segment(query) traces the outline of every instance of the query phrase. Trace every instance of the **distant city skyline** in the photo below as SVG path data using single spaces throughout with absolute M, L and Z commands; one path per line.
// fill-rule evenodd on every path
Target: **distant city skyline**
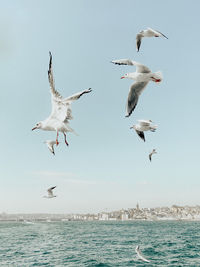
M 110 0 L 94 1 L 90 0 L 30 1 L 20 0 L 15 2 L 7 1 L 0 1 L 0 31 L 1 103 L 0 107 L 1 125 L 1 136 L 0 175 L 1 189 L 0 200 L 1 204 L 0 212 L 15 213 L 97 213 L 106 208 L 110 210 L 132 207 L 139 203 L 141 207 L 170 206 L 174 204 L 191 206 L 200 204 L 199 191 L 200 184 L 199 173 L 199 101 L 200 97 L 199 82 L 199 16 L 200 2 L 196 0 L 192 2 L 185 0 L 154 1 Z M 82 90 L 92 87 L 92 92 L 72 105 L 73 118 L 70 125 L 79 135 L 68 134 L 69 148 L 65 144 L 61 134 L 59 146 L 55 147 L 55 156 L 51 154 L 43 142 L 48 139 L 55 140 L 55 132 L 31 131 L 37 122 L 47 117 L 51 111 L 51 103 L 47 73 L 49 61 L 49 51 L 52 52 L 54 74 L 56 89 L 65 97 Z M 159 85 L 151 82 L 142 94 L 135 110 L 129 118 L 125 118 L 125 106 L 131 80 L 119 78 L 126 73 L 135 71 L 135 67 L 113 65 L 109 61 L 122 58 L 127 58 L 143 63 L 153 71 L 163 71 L 163 81 Z M 145 133 L 145 143 L 130 128 L 139 119 L 150 119 L 158 126 L 155 133 Z M 140 51 L 136 52 L 135 34 L 148 27 L 161 31 L 169 38 L 147 38 L 142 41 Z M 50 186 L 57 186 L 55 192 L 58 197 L 51 199 L 42 198 Z M 148 156 L 154 147 L 157 152 L 150 163 Z
M 138 202 L 135 208 L 124 209 L 112 211 L 102 211 L 98 213 L 89 213 L 83 214 L 85 213 L 57 214 L 40 213 L 24 214 L 22 213 L 18 214 L 14 214 L 0 213 L 0 222 L 9 221 L 19 221 L 27 223 L 32 223 L 38 221 L 48 221 L 46 222 L 55 221 L 114 221 L 119 220 L 124 221 L 147 220 L 145 221 L 180 220 L 190 221 L 192 220 L 196 221 L 200 221 L 200 205 L 195 206 L 191 207 L 187 205 L 183 206 L 172 205 L 171 207 L 166 207 L 144 208 L 140 208 Z

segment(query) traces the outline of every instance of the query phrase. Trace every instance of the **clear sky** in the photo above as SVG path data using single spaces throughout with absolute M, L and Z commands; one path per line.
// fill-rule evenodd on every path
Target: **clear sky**
M 199 77 L 200 73 L 199 62 L 200 58 L 199 49 L 200 1 L 171 0 L 167 1 L 103 0 L 99 1 L 89 0 L 56 0 L 4 1 L 0 0 L 0 67 L 1 71 L 0 88 L 1 149 L 0 160 L 0 212 L 49 212 L 53 213 L 94 212 L 134 207 L 138 201 L 141 206 L 151 207 L 176 204 L 181 205 L 193 205 L 200 204 L 199 139 L 199 122 L 200 98 Z M 30 131 L 37 122 L 46 118 L 51 113 L 51 105 L 47 73 L 49 58 L 48 51 L 52 51 L 54 76 L 57 90 L 65 97 L 77 92 L 91 87 L 93 92 L 84 96 L 72 105 L 74 120 L 69 124 L 79 135 L 68 134 L 69 148 L 65 144 L 60 134 L 60 145 L 55 148 L 55 158 L 48 150 L 43 141 L 56 138 L 56 132 Z M 132 81 L 127 79 L 119 80 L 124 73 L 136 71 L 133 67 L 111 65 L 111 59 L 130 58 L 147 65 L 152 71 L 162 70 L 164 78 L 160 85 L 151 82 L 143 93 L 135 110 L 129 118 L 125 118 L 125 108 L 128 91 Z M 140 119 L 152 119 L 158 126 L 156 133 L 146 133 L 145 144 L 129 127 Z M 170 38 L 145 38 L 142 43 L 140 53 L 135 52 L 135 37 L 138 32 L 148 27 L 158 29 Z M 58 197 L 50 200 L 42 198 L 47 188 L 57 184 L 55 192 Z M 152 162 L 148 161 L 148 154 L 155 147 L 158 153 L 154 156 Z

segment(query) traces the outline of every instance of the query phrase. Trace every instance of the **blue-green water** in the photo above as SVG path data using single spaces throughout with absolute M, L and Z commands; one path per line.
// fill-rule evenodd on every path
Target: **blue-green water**
M 0 266 L 70 266 L 100 266 L 114 266 L 112 267 L 122 266 L 200 266 L 200 222 L 156 222 L 135 221 L 131 222 L 48 222 L 31 224 L 19 223 L 0 223 Z M 144 263 L 136 258 L 135 249 L 136 245 L 140 245 L 141 250 L 150 263 Z

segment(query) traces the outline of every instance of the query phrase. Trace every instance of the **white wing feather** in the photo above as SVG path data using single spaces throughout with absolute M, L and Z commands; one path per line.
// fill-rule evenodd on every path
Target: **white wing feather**
M 54 118 L 63 122 L 67 122 L 69 120 L 73 119 L 72 115 L 71 104 L 74 101 L 80 98 L 83 94 L 88 93 L 92 91 L 91 88 L 88 89 L 75 94 L 71 96 L 64 99 L 60 94 L 55 88 L 54 80 L 53 76 L 52 63 L 52 57 L 51 52 L 49 52 L 50 56 L 48 75 L 48 76 L 51 92 L 52 103 L 52 107 L 51 118 Z

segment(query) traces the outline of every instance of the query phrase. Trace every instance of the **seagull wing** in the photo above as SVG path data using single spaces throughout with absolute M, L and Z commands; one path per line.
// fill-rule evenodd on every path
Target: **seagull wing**
M 137 51 L 138 53 L 141 45 L 142 38 L 142 36 L 143 38 L 142 33 L 141 35 L 140 33 L 136 35 L 136 45 Z
M 136 132 L 141 139 L 145 142 L 145 137 L 144 132 L 136 130 Z
M 136 67 L 136 72 L 141 73 L 150 73 L 151 71 L 148 67 L 138 62 L 134 61 L 133 60 L 133 65 L 137 66 Z
M 133 66 L 134 65 L 134 61 L 127 59 L 121 59 L 117 60 L 114 60 L 110 62 L 117 65 L 132 65 Z
M 53 73 L 52 66 L 52 56 L 51 52 L 49 52 L 50 58 L 49 65 L 48 76 L 50 87 L 52 99 L 53 102 L 54 99 L 58 99 L 61 100 L 62 98 L 62 96 L 60 94 L 55 88 Z
M 139 97 L 142 92 L 145 88 L 148 83 L 149 82 L 136 82 L 132 84 L 129 91 L 127 102 L 127 113 L 126 117 L 129 117 L 134 110 L 138 102 Z
M 53 196 L 53 189 L 55 189 L 57 187 L 55 186 L 52 187 L 47 190 L 49 196 Z
M 79 99 L 83 94 L 89 93 L 93 90 L 90 88 L 85 90 L 84 90 L 73 95 L 66 98 L 61 102 L 66 103 L 71 103 L 71 102 Z
M 151 162 L 152 153 L 150 153 L 149 155 L 149 159 Z
M 137 246 L 135 250 L 137 254 L 138 258 L 145 262 L 151 262 L 145 258 L 142 254 L 139 248 L 139 246 Z
M 111 63 L 119 65 L 127 65 L 136 66 L 136 71 L 140 73 L 148 73 L 152 71 L 147 67 L 144 65 L 138 62 L 130 60 L 131 59 L 118 59 L 120 60 L 115 60 L 111 61 Z
M 48 76 L 50 87 L 51 96 L 52 104 L 52 111 L 50 117 L 54 119 L 57 119 L 63 121 L 66 113 L 66 109 L 65 105 L 62 104 L 63 97 L 60 94 L 55 88 L 54 80 L 53 76 L 52 61 L 52 55 L 50 51 L 49 53 L 50 57 L 49 64 Z
M 166 38 L 167 39 L 169 38 L 162 33 L 158 31 L 155 31 L 158 33 L 162 36 Z
M 151 122 L 147 120 L 138 120 L 139 124 L 142 126 L 150 126 Z
M 167 40 L 168 38 L 168 37 L 164 35 L 164 34 L 159 31 L 155 30 L 151 28 L 148 28 L 148 30 L 155 34 L 159 35 L 161 37 L 162 36 L 166 38 Z
M 49 66 L 48 75 L 49 82 L 51 91 L 52 101 L 52 109 L 51 118 L 54 118 L 63 122 L 67 122 L 69 120 L 73 119 L 72 114 L 71 105 L 72 101 L 79 99 L 83 94 L 88 93 L 92 91 L 91 88 L 88 89 L 75 94 L 69 97 L 64 99 L 60 94 L 55 88 L 54 80 L 53 76 L 52 63 L 52 57 L 51 52 L 49 52 L 50 56 Z

